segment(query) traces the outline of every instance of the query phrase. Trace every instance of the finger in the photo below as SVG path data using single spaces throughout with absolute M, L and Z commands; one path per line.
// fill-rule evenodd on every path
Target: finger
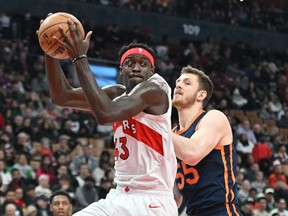
M 73 22 L 69 19 L 67 22 L 69 26 L 70 31 L 72 39 L 75 40 L 77 35 L 76 30 L 76 26 L 74 22 Z
M 59 26 L 59 30 L 61 34 L 61 36 L 62 36 L 64 40 L 62 41 L 67 41 L 65 42 L 69 41 L 69 38 L 64 30 L 61 26 Z
M 55 36 L 53 36 L 54 41 L 55 40 L 64 47 L 66 48 L 67 46 L 65 42 L 60 40 Z
M 90 39 L 92 35 L 92 33 L 94 32 L 90 31 L 86 34 L 85 41 L 90 41 Z
M 48 13 L 47 17 L 51 16 L 53 13 Z
M 82 34 L 80 28 L 80 24 L 77 22 L 73 23 L 75 24 L 76 33 L 79 38 L 83 39 Z

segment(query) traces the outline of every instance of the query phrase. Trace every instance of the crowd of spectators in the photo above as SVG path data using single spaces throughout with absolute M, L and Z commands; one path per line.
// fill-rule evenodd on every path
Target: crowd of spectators
M 195 20 L 209 21 L 237 26 L 240 26 L 259 29 L 274 32 L 288 32 L 288 23 L 287 14 L 284 13 L 283 9 L 285 5 L 285 0 L 192 0 L 143 0 L 78 0 L 78 1 L 103 5 L 105 6 L 125 8 L 130 10 L 143 11 L 172 16 L 191 18 Z
M 45 76 L 44 57 L 40 49 L 35 32 L 41 18 L 28 16 L 29 14 L 2 14 L 0 30 L 0 216 L 7 212 L 13 203 L 20 215 L 33 215 L 42 216 L 50 214 L 48 199 L 52 192 L 60 189 L 68 192 L 73 199 L 75 211 L 94 201 L 103 198 L 114 184 L 112 128 L 99 126 L 90 113 L 55 106 L 51 101 Z M 164 34 L 161 41 L 153 41 L 150 36 L 136 26 L 131 32 L 123 31 L 119 26 L 112 24 L 103 29 L 94 25 L 87 19 L 83 24 L 85 29 L 98 33 L 93 36 L 88 54 L 90 58 L 108 60 L 117 64 L 118 55 L 117 51 L 124 44 L 132 41 L 149 43 L 157 52 L 157 72 L 162 75 L 173 89 L 181 68 L 189 64 L 206 72 L 214 82 L 215 92 L 207 109 L 219 109 L 227 114 L 233 130 L 234 140 L 238 153 L 238 172 L 236 179 L 239 189 L 239 197 L 243 215 L 257 215 L 256 212 L 266 211 L 271 213 L 284 210 L 288 201 L 288 157 L 287 152 L 288 134 L 288 51 L 279 53 L 270 49 L 254 50 L 240 40 L 232 46 L 223 41 L 215 42 L 212 35 L 204 42 L 182 41 L 178 44 L 172 44 Z M 69 60 L 60 62 L 72 86 L 79 85 Z M 176 123 L 177 117 L 173 111 L 172 122 Z

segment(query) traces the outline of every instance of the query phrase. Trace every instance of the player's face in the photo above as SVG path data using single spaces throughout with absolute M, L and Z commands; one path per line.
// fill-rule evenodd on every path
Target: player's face
M 172 105 L 178 109 L 192 106 L 195 103 L 197 94 L 199 87 L 198 79 L 196 75 L 187 73 L 188 74 L 182 74 L 176 81 L 176 87 L 175 87 L 173 96 Z
M 123 63 L 123 65 L 121 69 L 123 74 L 125 78 L 125 80 L 128 90 L 132 90 L 135 86 L 141 82 L 145 81 L 149 78 L 154 74 L 154 68 L 152 68 L 151 64 L 147 57 L 140 55 L 134 54 L 136 55 L 131 55 L 126 58 Z
M 51 204 L 50 205 L 50 209 L 53 215 L 54 216 L 71 216 L 72 214 L 72 206 L 67 197 L 63 195 L 58 195 L 54 197 Z

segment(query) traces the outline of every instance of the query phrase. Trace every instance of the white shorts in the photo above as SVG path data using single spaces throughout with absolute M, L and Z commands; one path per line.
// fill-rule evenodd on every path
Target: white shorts
M 117 187 L 117 189 L 111 189 L 106 198 L 93 203 L 76 213 L 72 216 L 136 216 L 178 216 L 178 209 L 172 192 L 147 190 L 131 189 L 127 192 L 125 192 L 125 188 Z

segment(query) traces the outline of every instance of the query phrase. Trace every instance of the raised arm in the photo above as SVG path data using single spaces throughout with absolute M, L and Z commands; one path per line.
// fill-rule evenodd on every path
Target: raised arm
M 73 88 L 69 83 L 60 65 L 58 60 L 52 58 L 47 55 L 45 55 L 46 70 L 48 83 L 49 87 L 50 95 L 53 102 L 54 103 L 60 106 L 72 108 L 76 109 L 87 110 L 92 111 L 86 99 L 82 88 Z M 115 85 L 113 86 L 108 86 L 103 89 L 109 98 L 112 99 L 124 93 L 126 88 L 122 85 Z M 91 78 L 94 79 L 94 77 Z
M 164 90 L 161 89 L 158 85 L 154 83 L 149 81 L 145 81 L 137 85 L 130 93 L 114 99 L 115 100 L 110 100 L 100 87 L 96 83 L 95 79 L 91 79 L 93 75 L 90 69 L 87 59 L 84 58 L 76 62 L 75 63 L 76 68 L 79 79 L 85 93 L 87 100 L 91 107 L 93 113 L 97 120 L 99 124 L 104 124 L 116 122 L 125 120 L 137 114 L 142 111 L 146 111 L 151 114 L 160 114 L 165 113 L 157 110 L 163 110 L 164 105 L 167 109 L 168 101 L 168 97 Z
M 182 160 L 186 163 L 192 165 L 196 165 L 200 161 L 214 149 L 216 145 L 226 145 L 232 143 L 232 133 L 230 125 L 228 120 L 226 116 L 222 112 L 215 110 L 211 110 L 206 114 L 200 122 L 198 128 L 192 136 L 192 137 L 188 138 L 175 134 L 172 135 L 175 152 L 177 157 Z
M 137 114 L 142 111 L 146 111 L 148 113 L 157 115 L 165 113 L 168 108 L 168 96 L 165 91 L 152 81 L 144 81 L 135 86 L 129 94 L 123 95 L 112 100 L 107 95 L 98 85 L 92 74 L 86 54 L 89 47 L 90 39 L 92 32 L 88 32 L 84 40 L 83 41 L 81 33 L 79 30 L 79 23 L 75 23 L 75 25 L 70 21 L 68 21 L 71 34 L 71 38 L 60 28 L 63 37 L 65 42 L 55 39 L 66 48 L 71 59 L 75 59 L 74 63 L 78 77 L 85 95 L 86 100 L 91 108 L 93 113 L 96 118 L 98 123 L 101 124 L 113 123 L 119 121 L 125 120 Z M 150 65 L 150 70 L 145 72 L 154 73 Z M 140 73 L 138 69 L 132 73 Z

